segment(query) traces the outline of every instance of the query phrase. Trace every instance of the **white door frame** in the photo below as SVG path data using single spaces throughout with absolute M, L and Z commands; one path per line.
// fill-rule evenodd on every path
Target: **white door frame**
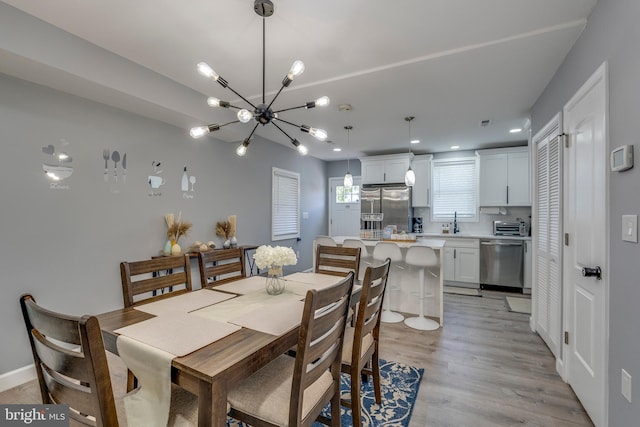
M 609 402 L 607 386 L 609 382 L 609 336 L 610 312 L 609 304 L 610 282 L 609 268 L 610 264 L 610 237 L 609 226 L 610 220 L 608 208 L 610 201 L 608 165 L 608 158 L 601 159 L 606 163 L 604 190 L 605 216 L 605 228 L 604 251 L 605 265 L 602 274 L 603 295 L 604 299 L 604 342 L 600 347 L 604 351 L 603 390 L 601 390 L 604 400 L 603 427 L 608 425 Z M 604 79 L 605 103 L 605 118 L 603 134 L 607 153 L 609 148 L 609 107 L 608 68 L 606 60 L 583 85 L 566 104 L 563 111 L 565 112 L 579 102 L 596 84 Z M 572 304 L 574 287 L 569 275 L 572 268 L 570 264 L 572 258 L 566 254 L 567 249 L 564 245 L 563 258 L 563 319 L 564 331 L 575 331 L 575 326 L 573 320 L 574 313 Z M 568 168 L 569 156 L 565 155 L 563 165 L 564 170 L 563 185 L 563 205 L 567 207 L 569 194 L 568 189 Z M 571 347 L 563 342 L 564 368 L 561 373 L 563 380 L 568 381 L 571 361 L 569 354 Z M 567 225 L 569 209 L 564 209 L 563 223 Z M 567 121 L 565 117 L 564 124 L 566 133 Z

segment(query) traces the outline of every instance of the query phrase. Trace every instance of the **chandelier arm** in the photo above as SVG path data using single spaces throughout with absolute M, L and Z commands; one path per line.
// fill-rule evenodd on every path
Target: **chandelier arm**
M 248 139 L 250 140 L 257 128 L 260 123 L 256 123 L 256 124 L 251 132 L 247 138 Z
M 293 138 L 279 126 L 274 122 L 272 121 L 271 123 L 278 129 L 293 142 L 295 139 Z M 289 122 L 284 122 L 287 123 Z
M 239 121 L 240 120 L 236 120 L 222 124 L 218 125 L 218 128 L 220 128 L 227 125 L 235 123 L 238 123 Z
M 275 111 L 273 112 L 275 113 L 279 113 L 296 109 L 305 108 L 308 106 L 306 104 L 304 105 L 288 108 L 283 109 Z
M 271 106 L 280 94 L 282 91 L 286 86 L 283 84 L 280 88 L 279 90 L 271 101 L 267 108 L 267 109 L 271 107 Z
M 291 125 L 291 126 L 300 128 L 302 127 L 301 125 L 297 125 L 293 123 L 286 120 L 280 119 L 282 118 L 274 117 L 273 120 L 277 120 L 285 123 Z M 271 122 L 275 124 L 273 121 Z
M 231 86 L 227 85 L 226 87 L 243 100 L 250 105 L 251 105 L 252 108 L 256 109 L 257 107 L 251 102 L 247 99 L 232 88 Z

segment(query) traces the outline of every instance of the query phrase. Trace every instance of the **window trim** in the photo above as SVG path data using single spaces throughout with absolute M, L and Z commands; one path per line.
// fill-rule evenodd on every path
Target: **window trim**
M 475 178 L 475 199 L 474 216 L 470 218 L 457 218 L 458 222 L 480 222 L 479 211 L 479 187 L 480 183 L 479 170 L 479 161 L 477 156 L 464 156 L 462 157 L 457 157 L 434 159 L 432 160 L 431 177 L 432 205 L 430 209 L 430 218 L 432 222 L 440 222 L 454 219 L 453 213 L 449 216 L 445 217 L 441 216 L 436 218 L 436 191 L 434 183 L 434 175 L 438 164 L 444 164 L 465 161 L 473 161 L 475 170 L 474 172 Z
M 276 241 L 296 238 L 300 238 L 300 174 L 298 173 L 274 167 L 272 167 L 272 207 L 271 230 L 271 237 L 272 241 Z M 295 181 L 296 190 L 292 191 L 296 199 L 294 204 L 289 203 L 285 204 L 279 203 L 279 182 L 281 178 L 287 178 Z M 289 227 L 286 233 L 279 234 L 275 234 L 275 227 L 279 216 L 278 211 L 287 208 L 291 209 L 285 215 L 295 217 L 295 224 L 284 224 Z

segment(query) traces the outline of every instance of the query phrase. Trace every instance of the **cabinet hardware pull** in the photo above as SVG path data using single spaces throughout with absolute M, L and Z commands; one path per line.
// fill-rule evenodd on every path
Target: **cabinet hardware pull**
M 509 187 L 507 184 L 506 191 L 506 202 L 508 205 L 509 201 Z

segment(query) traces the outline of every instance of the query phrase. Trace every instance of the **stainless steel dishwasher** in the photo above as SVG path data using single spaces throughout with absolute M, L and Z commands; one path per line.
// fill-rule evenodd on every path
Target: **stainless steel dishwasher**
M 522 241 L 499 239 L 493 240 L 480 240 L 480 283 L 486 285 L 492 285 L 523 288 L 523 256 L 524 246 Z

